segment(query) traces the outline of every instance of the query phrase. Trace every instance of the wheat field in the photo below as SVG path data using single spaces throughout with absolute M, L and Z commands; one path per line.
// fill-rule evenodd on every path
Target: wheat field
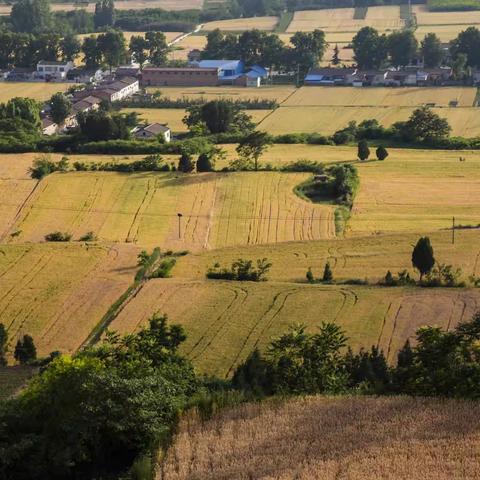
M 64 92 L 69 88 L 76 84 L 70 83 L 61 83 L 39 82 L 8 82 L 2 81 L 0 84 L 0 102 L 6 102 L 12 98 L 17 97 L 27 97 L 35 100 L 42 101 L 48 100 L 52 95 L 58 92 Z
M 20 206 L 7 202 L 17 213 L 4 237 L 13 242 L 42 241 L 46 234 L 58 230 L 71 233 L 75 240 L 89 231 L 94 231 L 101 240 L 196 250 L 239 244 L 253 244 L 334 237 L 333 206 L 307 203 L 293 193 L 295 186 L 308 178 L 308 174 L 253 173 L 192 175 L 148 173 L 129 174 L 98 172 L 80 172 L 52 175 L 43 180 L 25 203 Z M 182 229 L 179 237 L 177 222 L 177 212 L 183 213 Z M 8 235 L 15 232 L 15 238 Z
M 157 472 L 157 480 L 217 480 L 224 479 L 247 480 L 253 478 L 290 480 L 338 479 L 361 480 L 379 478 L 391 480 L 460 480 L 477 478 L 479 469 L 480 434 L 477 427 L 477 420 L 480 410 L 478 403 L 471 401 L 430 399 L 399 397 L 380 398 L 370 397 L 317 397 L 277 400 L 247 404 L 217 412 L 210 420 L 202 421 L 193 414 L 184 417 L 174 442 Z
M 273 31 L 278 23 L 278 17 L 272 16 L 267 16 L 263 17 L 243 18 L 228 20 L 222 20 L 209 22 L 203 25 L 202 30 L 205 31 L 211 31 L 217 29 L 224 31 L 242 31 L 254 29 L 265 31 Z
M 135 269 L 135 258 L 139 250 L 132 248 L 102 245 L 68 244 L 23 244 L 21 245 L 0 245 L 0 317 L 8 332 L 10 353 L 14 347 L 17 338 L 27 333 L 34 337 L 39 356 L 47 356 L 51 351 L 59 350 L 65 353 L 72 353 L 78 348 L 111 305 L 126 289 L 131 284 Z
M 382 32 L 401 29 L 404 27 L 404 22 L 400 17 L 400 6 L 377 6 L 368 8 L 366 19 L 354 19 L 354 8 L 346 8 L 315 10 L 296 11 L 287 31 L 293 33 L 297 31 L 312 31 L 317 28 L 326 32 L 356 32 L 366 26 L 372 27 Z

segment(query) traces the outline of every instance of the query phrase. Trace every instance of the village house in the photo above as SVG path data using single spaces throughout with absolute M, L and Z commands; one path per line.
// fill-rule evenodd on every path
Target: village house
M 166 125 L 158 123 L 153 123 L 148 125 L 136 127 L 132 132 L 135 138 L 140 139 L 147 139 L 158 138 L 160 135 L 167 144 L 171 141 L 171 132 L 170 128 Z
M 43 80 L 50 81 L 66 81 L 68 72 L 74 68 L 73 62 L 69 61 L 65 62 L 53 61 L 48 61 L 42 60 L 38 62 L 35 77 Z
M 305 85 L 311 85 L 309 86 L 320 85 L 328 86 L 337 85 L 349 85 L 353 84 L 353 81 L 357 72 L 357 68 L 311 68 L 305 78 Z
M 46 116 L 47 117 L 42 118 L 41 121 L 41 126 L 43 135 L 50 136 L 55 135 L 57 132 L 58 126 L 51 118 Z
M 78 68 L 74 68 L 67 73 L 67 80 L 77 83 L 87 84 L 92 83 L 97 83 L 102 81 L 104 77 L 104 73 L 102 69 L 94 69 Z

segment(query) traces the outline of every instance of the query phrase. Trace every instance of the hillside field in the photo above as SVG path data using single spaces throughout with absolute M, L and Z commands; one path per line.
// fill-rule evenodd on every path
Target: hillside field
M 60 83 L 38 82 L 10 82 L 2 81 L 0 84 L 0 102 L 6 102 L 12 98 L 17 97 L 27 97 L 35 99 L 33 100 L 43 101 L 47 100 L 55 93 L 60 92 L 64 92 L 69 88 L 76 84 L 70 83 Z
M 0 245 L 0 317 L 8 332 L 11 352 L 18 337 L 27 333 L 33 336 L 39 355 L 44 356 L 57 349 L 67 354 L 76 350 L 115 300 L 121 295 L 132 282 L 136 264 L 135 259 L 138 249 L 102 245 L 70 244 L 22 245 Z
M 184 418 L 176 438 L 165 459 L 158 468 L 156 480 L 205 480 L 265 478 L 288 480 L 338 479 L 361 480 L 380 478 L 388 480 L 408 479 L 413 480 L 455 480 L 476 478 L 480 465 L 478 455 L 480 435 L 476 426 L 480 411 L 478 403 L 469 401 L 428 399 L 401 397 L 318 397 L 277 400 L 247 404 L 217 412 L 211 419 L 204 421 L 191 415 Z
M 242 18 L 237 19 L 214 21 L 204 24 L 202 30 L 205 31 L 211 31 L 217 29 L 224 31 L 243 31 L 252 29 L 256 29 L 264 31 L 273 31 L 278 23 L 278 17 L 272 16 L 268 16 L 264 17 Z
M 315 205 L 300 199 L 293 192 L 293 188 L 307 178 L 308 174 L 252 173 L 191 175 L 151 173 L 128 174 L 99 172 L 79 172 L 52 175 L 42 180 L 35 192 L 17 213 L 8 232 L 19 232 L 11 242 L 42 241 L 45 234 L 58 230 L 69 232 L 77 239 L 89 231 L 94 231 L 101 240 L 132 243 L 182 249 L 200 249 L 242 244 L 274 243 L 283 241 L 328 238 L 334 235 L 333 207 L 326 205 Z M 179 239 L 177 212 L 184 212 Z M 60 197 L 63 204 L 57 204 Z

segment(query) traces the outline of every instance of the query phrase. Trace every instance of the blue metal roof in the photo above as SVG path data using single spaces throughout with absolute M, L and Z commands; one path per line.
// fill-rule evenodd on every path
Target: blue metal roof
M 203 60 L 198 62 L 199 67 L 204 68 L 219 68 L 224 69 L 235 70 L 243 63 L 239 60 Z

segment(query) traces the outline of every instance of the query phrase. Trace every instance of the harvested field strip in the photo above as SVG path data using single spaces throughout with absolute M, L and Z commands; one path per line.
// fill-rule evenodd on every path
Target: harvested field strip
M 41 241 L 46 234 L 55 231 L 70 232 L 75 240 L 91 230 L 104 240 L 151 245 L 161 245 L 169 248 L 198 250 L 228 245 L 269 243 L 295 240 L 328 238 L 334 235 L 331 206 L 311 204 L 300 199 L 293 193 L 293 188 L 307 178 L 308 174 L 251 173 L 187 175 L 146 173 L 138 174 L 123 174 L 100 172 L 84 172 L 49 176 L 41 182 L 41 191 L 26 203 L 10 230 L 21 232 L 12 242 Z M 183 214 L 179 237 L 177 213 Z M 62 198 L 62 205 L 58 204 L 58 198 Z
M 341 478 L 356 480 L 379 478 L 390 480 L 404 479 L 417 480 L 475 478 L 480 467 L 478 459 L 480 440 L 477 425 L 480 408 L 477 402 L 470 401 L 400 397 L 340 397 L 317 396 L 257 402 L 219 411 L 208 421 L 191 414 L 183 419 L 176 437 L 163 463 L 158 469 L 157 480 L 185 480 L 195 478 L 212 480 L 258 478 L 275 478 L 303 480 L 317 479 L 334 480 Z
M 204 279 L 207 269 L 217 262 L 223 265 L 229 265 L 239 258 L 257 259 L 267 257 L 273 264 L 269 276 L 270 280 L 280 282 L 304 282 L 307 270 L 310 266 L 316 278 L 321 276 L 326 262 L 330 262 L 335 280 L 342 281 L 353 279 L 367 280 L 374 284 L 383 279 L 388 270 L 395 274 L 407 268 L 414 277 L 418 278 L 411 265 L 411 257 L 412 247 L 421 235 L 426 234 L 430 237 L 435 253 L 436 260 L 440 263 L 450 264 L 462 268 L 464 280 L 473 275 L 480 276 L 480 230 L 458 230 L 456 234 L 456 243 L 452 245 L 450 231 L 428 232 L 415 232 L 406 234 L 378 235 L 317 241 L 281 243 L 274 245 L 238 246 L 192 254 L 179 260 L 174 271 L 175 279 L 187 281 Z
M 435 290 L 390 288 L 387 296 L 385 288 L 369 287 L 315 286 L 283 283 L 267 283 L 261 284 L 209 281 L 184 283 L 172 280 L 150 280 L 135 299 L 129 303 L 113 323 L 111 328 L 125 332 L 135 330 L 155 312 L 166 313 L 172 322 L 178 322 L 184 325 L 188 336 L 184 351 L 201 372 L 229 377 L 239 362 L 243 361 L 254 348 L 264 349 L 271 339 L 282 333 L 293 323 L 305 323 L 312 332 L 324 321 L 335 321 L 345 329 L 354 348 L 377 345 L 385 351 L 389 360 L 393 362 L 398 351 L 409 337 L 413 341 L 416 329 L 423 325 L 434 324 L 447 328 L 472 315 L 480 305 L 480 291 L 472 290 L 439 289 Z M 187 291 L 191 302 L 183 302 Z
M 131 281 L 134 270 L 137 250 L 125 249 L 120 253 L 103 247 L 90 245 L 5 245 L 1 247 L 0 264 L 0 316 L 8 331 L 11 348 L 15 343 L 18 337 L 26 333 L 32 334 L 40 356 L 45 355 L 56 349 L 66 353 L 74 351 L 86 337 L 93 326 Z
M 0 368 L 0 402 L 5 400 L 19 391 L 30 378 L 34 375 L 37 370 L 35 367 L 18 365 L 4 368 Z
M 343 106 L 321 107 L 308 106 L 296 107 L 281 107 L 276 110 L 262 122 L 261 126 L 263 130 L 275 135 L 290 133 L 319 133 L 325 135 L 330 135 L 347 126 L 349 122 L 354 120 L 359 123 L 365 120 L 374 119 L 387 128 L 396 122 L 408 120 L 413 111 L 414 107 L 347 107 Z M 452 136 L 475 137 L 480 135 L 480 119 L 476 108 L 434 108 L 435 113 L 448 120 L 452 128 Z M 291 118 L 297 120 L 292 124 Z
M 362 88 L 346 87 L 303 87 L 295 91 L 294 95 L 284 102 L 282 106 L 315 106 L 386 107 L 415 107 L 427 104 L 433 104 L 439 107 L 448 106 L 451 101 L 458 101 L 458 106 L 465 107 L 470 107 L 474 105 L 477 89 L 473 87 L 443 87 L 439 88 L 419 87 L 386 88 L 382 87 L 366 87 Z
M 47 100 L 55 93 L 60 92 L 64 92 L 75 84 L 69 83 L 57 83 L 35 82 L 6 82 L 2 81 L 0 84 L 0 102 L 6 102 L 15 97 L 25 97 L 32 98 L 39 101 L 43 101 Z

